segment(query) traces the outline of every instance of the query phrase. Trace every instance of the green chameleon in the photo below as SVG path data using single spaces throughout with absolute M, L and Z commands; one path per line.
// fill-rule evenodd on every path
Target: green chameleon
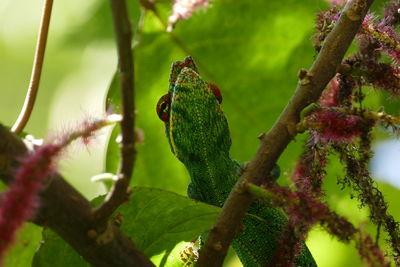
M 231 142 L 227 121 L 221 108 L 222 97 L 218 88 L 214 85 L 205 81 L 199 76 L 197 68 L 191 57 L 187 57 L 183 60 L 173 63 L 169 81 L 170 85 L 167 94 L 161 97 L 157 105 L 157 112 L 161 120 L 165 122 L 166 134 L 172 151 L 176 156 L 186 167 L 191 177 L 188 189 L 188 196 L 193 199 L 213 205 L 222 207 L 242 170 L 241 165 L 229 157 Z M 263 201 L 254 201 L 248 211 L 249 215 L 244 218 L 243 222 L 245 230 L 239 233 L 231 244 L 244 266 L 264 266 L 271 262 L 287 220 L 282 212 Z M 303 248 L 299 256 L 295 260 L 295 266 L 317 266 L 307 247 L 303 243 Z

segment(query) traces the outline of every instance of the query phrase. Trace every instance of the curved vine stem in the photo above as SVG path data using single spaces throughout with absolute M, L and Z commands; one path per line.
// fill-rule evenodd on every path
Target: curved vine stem
M 33 66 L 32 70 L 31 77 L 28 89 L 23 107 L 16 121 L 12 127 L 11 131 L 16 134 L 18 134 L 22 132 L 28 121 L 32 112 L 38 91 L 40 81 L 44 58 L 47 39 L 52 9 L 53 4 L 53 0 L 44 0 L 43 9 L 36 48 Z

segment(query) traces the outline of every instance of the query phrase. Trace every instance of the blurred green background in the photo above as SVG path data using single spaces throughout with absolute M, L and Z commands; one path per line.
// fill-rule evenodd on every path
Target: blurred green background
M 191 19 L 178 23 L 172 34 L 166 33 L 164 25 L 171 11 L 171 1 L 159 1 L 157 6 L 162 21 L 150 12 L 143 14 L 136 1 L 129 0 L 130 14 L 137 34 L 136 39 L 135 60 L 137 108 L 137 127 L 144 132 L 144 142 L 138 146 L 138 156 L 132 183 L 166 189 L 185 195 L 188 182 L 188 175 L 183 165 L 174 158 L 165 139 L 163 123 L 159 120 L 155 112 L 155 105 L 161 95 L 167 92 L 170 66 L 173 61 L 180 60 L 189 54 L 193 56 L 203 77 L 219 86 L 224 97 L 223 106 L 230 125 L 233 144 L 231 152 L 232 156 L 241 162 L 248 161 L 256 151 L 258 144 L 257 136 L 262 132 L 268 130 L 286 104 L 297 84 L 296 74 L 300 68 L 308 68 L 311 64 L 315 53 L 311 45 L 316 12 L 324 10 L 329 6 L 324 0 L 288 0 L 276 1 L 254 0 L 214 0 L 209 8 L 196 12 Z M 39 95 L 33 114 L 25 130 L 38 138 L 49 138 L 74 127 L 75 123 L 87 118 L 102 114 L 104 107 L 104 99 L 117 65 L 110 12 L 107 1 L 83 0 L 64 1 L 55 1 Z M 42 1 L 1 0 L 0 5 L 0 76 L 2 96 L 0 100 L 0 122 L 11 126 L 17 117 L 23 102 L 30 75 L 41 9 Z M 68 154 L 62 159 L 60 170 L 69 181 L 89 199 L 105 192 L 102 185 L 90 182 L 90 177 L 103 171 L 104 153 L 109 131 L 104 131 L 89 149 L 80 144 L 72 145 Z M 363 266 L 353 245 L 344 245 L 315 226 L 306 242 L 320 266 Z M 342 168 L 336 159 L 332 157 L 324 187 L 332 209 L 374 233 L 374 228 L 369 222 L 367 209 L 358 209 L 357 200 L 349 198 L 349 191 L 340 189 L 336 182 L 338 176 L 342 175 Z M 20 240 L 7 257 L 6 266 L 27 266 L 40 237 L 40 228 L 28 223 L 20 234 Z M 287 183 L 303 144 L 304 136 L 298 136 L 278 160 L 282 170 L 281 183 Z M 389 211 L 399 220 L 400 214 L 396 206 L 400 198 L 397 189 L 383 182 L 378 183 L 389 204 Z M 397 107 L 385 94 L 367 89 L 369 106 L 373 109 L 388 104 L 393 112 L 398 112 Z M 388 137 L 384 131 L 377 129 L 376 134 L 381 141 Z M 375 1 L 374 10 L 379 12 L 385 1 Z M 227 266 L 241 266 L 233 257 L 227 262 Z M 139 17 L 143 27 L 137 28 Z

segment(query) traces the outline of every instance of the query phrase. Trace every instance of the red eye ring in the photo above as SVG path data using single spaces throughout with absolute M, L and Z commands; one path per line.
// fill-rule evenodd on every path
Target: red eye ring
M 169 93 L 163 95 L 159 100 L 156 107 L 156 111 L 160 119 L 165 122 L 168 122 L 169 118 L 170 111 L 171 97 Z
M 222 95 L 219 89 L 215 84 L 207 82 L 209 83 L 206 84 L 208 84 L 214 95 L 218 101 L 220 105 L 222 102 Z

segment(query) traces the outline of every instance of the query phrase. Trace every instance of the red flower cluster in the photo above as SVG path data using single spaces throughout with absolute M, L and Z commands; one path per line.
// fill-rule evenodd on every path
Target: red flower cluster
M 316 50 L 318 51 L 321 49 L 323 41 L 333 28 L 340 15 L 340 9 L 335 6 L 326 11 L 317 13 L 316 25 L 315 30 L 316 28 L 316 33 L 314 36 L 314 40 L 313 44 Z
M 353 115 L 348 115 L 340 112 L 336 110 L 321 110 L 312 114 L 309 120 L 313 127 L 313 132 L 315 136 L 317 141 L 324 143 L 335 142 L 344 142 L 351 141 L 351 139 L 358 136 L 362 133 L 361 126 L 362 121 L 360 117 Z
M 370 235 L 366 235 L 361 231 L 359 231 L 359 239 L 356 239 L 356 246 L 358 250 L 359 254 L 364 260 L 364 262 L 370 265 L 371 266 L 377 266 L 388 267 L 392 266 L 390 264 L 385 257 L 383 253 L 377 245 L 372 239 Z

